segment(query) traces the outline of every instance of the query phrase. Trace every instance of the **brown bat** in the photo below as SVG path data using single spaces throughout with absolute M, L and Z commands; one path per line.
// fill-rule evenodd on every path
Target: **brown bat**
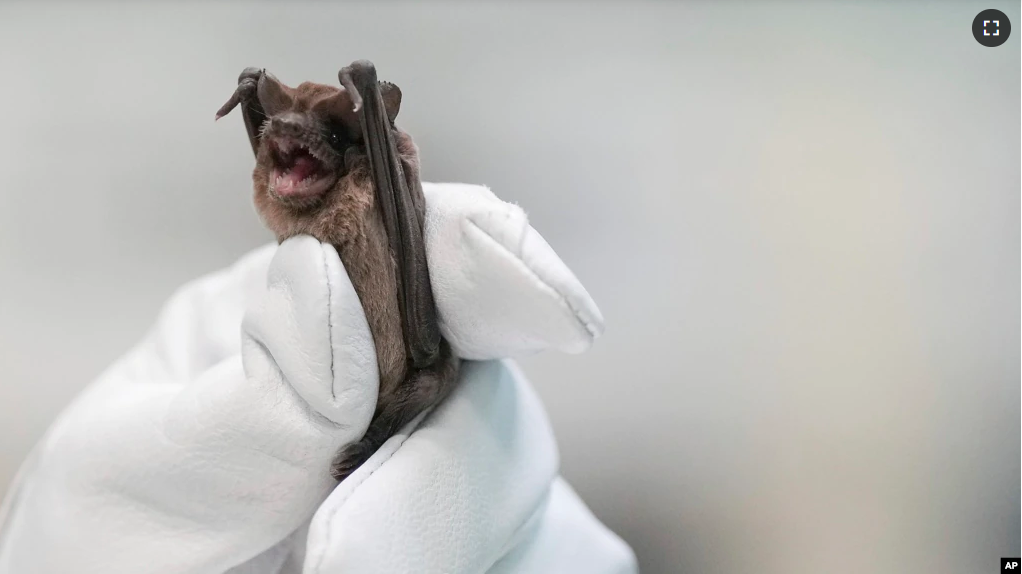
M 420 180 L 418 151 L 410 136 L 393 125 L 401 104 L 401 91 L 396 85 L 378 81 L 373 63 L 361 59 L 338 72 L 340 87 L 306 82 L 292 89 L 261 69 L 247 68 L 240 75 L 235 93 L 217 113 L 217 120 L 239 105 L 257 163 L 253 172 L 254 202 L 260 216 L 279 241 L 304 233 L 335 246 L 365 311 L 376 351 L 380 377 L 378 401 L 372 422 L 362 440 L 340 452 L 331 470 L 334 477 L 342 481 L 386 441 L 419 413 L 439 402 L 450 392 L 458 375 L 459 361 L 441 336 L 429 276 L 423 232 L 425 202 Z

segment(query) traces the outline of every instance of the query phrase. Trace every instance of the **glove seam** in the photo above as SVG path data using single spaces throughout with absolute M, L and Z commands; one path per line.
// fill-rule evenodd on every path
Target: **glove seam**
M 342 429 L 349 429 L 351 426 L 333 420 L 317 410 L 308 399 L 299 391 L 285 374 L 274 356 L 265 342 L 249 334 L 250 340 L 259 347 L 272 364 L 274 371 L 280 376 L 280 384 L 288 388 L 301 403 L 310 415 L 316 419 L 323 421 L 335 428 Z
M 312 574 L 319 574 L 327 555 L 328 545 L 332 538 L 332 531 L 334 521 L 346 503 L 355 493 L 359 487 L 363 484 L 379 470 L 395 455 L 403 444 L 407 441 L 428 415 L 436 407 L 432 407 L 419 414 L 412 422 L 407 425 L 408 431 L 393 438 L 399 438 L 388 457 L 383 460 L 356 483 L 352 485 L 348 495 L 338 502 L 326 521 L 324 536 L 327 543 L 323 545 L 315 566 Z M 387 443 L 380 447 L 382 449 Z
M 519 266 L 525 269 L 528 275 L 541 285 L 552 291 L 557 298 L 568 310 L 576 321 L 589 336 L 590 340 L 595 339 L 598 329 L 583 318 L 579 310 L 575 307 L 567 296 L 545 280 L 519 256 L 515 255 L 512 251 L 491 235 L 471 218 L 466 218 L 467 223 L 480 232 L 484 237 L 488 239 L 502 251 L 509 255 Z M 521 242 L 524 245 L 525 234 L 523 232 Z
M 330 352 L 330 366 L 331 378 L 330 382 L 331 398 L 335 404 L 337 399 L 336 392 L 335 357 L 333 342 L 333 328 L 332 324 L 333 304 L 332 290 L 328 264 L 325 249 L 325 245 L 321 244 L 320 254 L 326 282 L 327 298 L 327 308 L 328 341 Z

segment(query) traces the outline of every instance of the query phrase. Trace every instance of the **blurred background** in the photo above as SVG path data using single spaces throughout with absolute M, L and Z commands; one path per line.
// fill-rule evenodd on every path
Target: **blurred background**
M 0 494 L 32 445 L 71 398 L 144 334 L 164 300 L 183 282 L 222 267 L 271 238 L 250 206 L 251 154 L 239 114 L 212 122 L 244 66 L 264 66 L 286 83 L 335 81 L 338 67 L 366 57 L 405 92 L 399 123 L 419 142 L 425 180 L 480 182 L 521 207 L 597 300 L 607 320 L 607 333 L 585 356 L 540 355 L 522 362 L 549 411 L 561 447 L 563 472 L 599 518 L 635 548 L 643 572 L 995 572 L 1001 557 L 1020 555 L 1020 18 L 1018 2 L 867 2 L 848 3 L 311 3 L 0 4 L 0 368 Z M 983 48 L 971 37 L 971 20 L 982 8 L 1000 8 L 1018 28 L 1003 47 Z

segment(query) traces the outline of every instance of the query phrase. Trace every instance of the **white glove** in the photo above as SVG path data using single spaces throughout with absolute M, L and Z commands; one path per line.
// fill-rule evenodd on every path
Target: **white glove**
M 511 362 L 490 360 L 549 348 L 582 352 L 602 328 L 602 319 L 586 292 L 515 207 L 499 201 L 484 187 L 427 184 L 427 254 L 443 333 L 466 361 L 457 390 L 437 410 L 419 417 L 338 486 L 328 471 L 336 453 L 362 436 L 375 408 L 378 382 L 374 348 L 363 311 L 334 248 L 305 236 L 254 251 L 230 268 L 187 285 L 167 303 L 152 333 L 90 386 L 57 420 L 22 468 L 0 512 L 0 574 L 256 573 L 461 572 L 524 573 L 563 572 L 626 573 L 637 571 L 631 550 L 596 520 L 557 474 L 557 452 L 548 421 L 532 389 Z

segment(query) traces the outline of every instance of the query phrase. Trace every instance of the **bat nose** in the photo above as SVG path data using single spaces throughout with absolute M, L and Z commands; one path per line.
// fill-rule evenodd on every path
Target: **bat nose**
M 304 129 L 305 122 L 302 115 L 294 112 L 288 112 L 275 116 L 271 120 L 271 126 L 279 135 L 299 135 Z

